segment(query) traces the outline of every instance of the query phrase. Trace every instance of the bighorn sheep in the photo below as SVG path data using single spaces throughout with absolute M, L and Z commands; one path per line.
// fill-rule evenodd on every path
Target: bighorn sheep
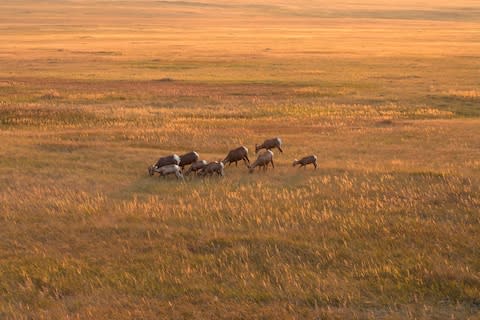
M 201 170 L 207 166 L 207 161 L 205 160 L 199 160 L 193 163 L 192 163 L 188 170 L 185 173 L 185 175 L 189 175 L 192 171 L 196 173 Z
M 306 165 L 311 164 L 317 169 L 317 159 L 316 155 L 312 155 L 304 157 L 303 158 L 299 160 L 295 159 L 293 162 L 293 166 L 300 165 L 300 167 L 302 167 L 306 168 Z
M 278 148 L 279 151 L 283 153 L 283 151 L 281 147 L 282 141 L 280 138 L 276 137 L 277 138 L 269 139 L 265 140 L 261 145 L 255 145 L 255 151 L 257 154 L 259 150 L 264 149 L 269 150 L 274 148 Z
M 247 166 L 251 163 L 248 157 L 248 150 L 245 146 L 241 146 L 237 148 L 230 151 L 222 162 L 225 166 L 228 163 L 229 166 L 233 161 L 237 167 L 238 166 L 237 162 L 241 160 L 243 160 Z
M 198 174 L 202 176 L 208 175 L 212 175 L 216 173 L 219 175 L 224 176 L 224 166 L 223 162 L 214 161 L 207 164 Z
M 179 165 L 180 163 L 180 158 L 178 155 L 174 154 L 169 156 L 159 158 L 157 162 L 153 165 L 148 168 L 149 175 L 153 176 L 157 169 L 167 165 Z
M 276 166 L 274 166 L 273 157 L 273 152 L 269 150 L 267 150 L 258 156 L 255 162 L 250 166 L 249 167 L 249 172 L 251 173 L 254 171 L 255 167 L 262 167 L 266 170 L 268 166 L 269 163 L 271 163 L 273 168 Z
M 179 166 L 175 164 L 169 164 L 171 165 L 166 165 L 159 168 L 154 168 L 153 171 L 159 173 L 161 177 L 163 177 L 171 174 L 175 174 L 178 180 L 179 179 L 184 179 L 183 175 L 182 175 L 180 166 Z
M 197 152 L 193 151 L 190 152 L 180 156 L 180 162 L 178 165 L 183 169 L 187 165 L 189 165 L 193 163 L 199 159 L 199 155 Z

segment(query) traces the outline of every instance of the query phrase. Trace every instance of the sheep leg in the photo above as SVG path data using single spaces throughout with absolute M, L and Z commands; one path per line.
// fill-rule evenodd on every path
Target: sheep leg
M 238 161 L 235 161 L 235 164 L 237 168 L 238 166 Z
M 275 168 L 274 163 L 272 158 L 271 163 L 273 168 Z
M 245 155 L 244 160 L 245 162 L 245 159 L 247 163 L 250 164 L 250 161 L 247 155 Z
M 277 147 L 282 154 L 283 152 L 283 151 L 281 147 L 279 146 Z
M 315 168 L 316 171 L 317 168 L 317 163 L 315 161 L 313 164 Z

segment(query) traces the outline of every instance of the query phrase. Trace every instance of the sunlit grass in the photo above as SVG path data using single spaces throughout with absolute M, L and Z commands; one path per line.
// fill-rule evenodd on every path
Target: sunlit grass
M 395 4 L 366 1 L 359 3 L 244 3 L 205 2 L 97 2 L 36 4 L 30 1 L 1 2 L 0 98 L 0 318 L 11 319 L 396 319 L 475 319 L 480 311 L 480 144 L 478 73 L 478 6 L 468 1 L 428 4 L 410 0 Z M 204 160 L 221 160 L 234 146 L 247 145 L 253 161 L 255 144 L 274 136 L 282 137 L 284 153 L 275 152 L 275 168 L 250 174 L 243 163 L 225 168 L 225 177 L 187 177 L 185 181 L 148 176 L 146 168 L 163 155 L 196 150 Z M 292 168 L 293 159 L 316 153 L 319 166 L 318 170 Z
M 54 106 L 46 104 L 3 109 L 2 150 L 0 192 L 2 231 L 9 235 L 4 252 L 12 252 L 1 269 L 4 314 L 45 314 L 66 317 L 69 313 L 88 317 L 88 312 L 116 315 L 123 308 L 145 312 L 151 308 L 164 316 L 177 317 L 170 304 L 188 314 L 196 310 L 198 316 L 219 315 L 207 305 L 198 309 L 198 303 L 216 298 L 220 304 L 232 305 L 238 314 L 256 309 L 271 317 L 303 314 L 308 317 L 328 314 L 332 310 L 347 317 L 382 313 L 380 306 L 389 306 L 388 315 L 440 314 L 433 309 L 453 303 L 460 307 L 441 311 L 462 315 L 472 314 L 478 299 L 478 261 L 475 251 L 478 240 L 479 169 L 475 147 L 478 136 L 478 120 L 453 120 L 451 114 L 439 114 L 429 109 L 420 109 L 431 120 L 421 121 L 391 104 L 382 111 L 371 107 L 334 105 L 321 107 L 306 118 L 308 106 L 279 107 L 276 114 L 272 106 L 257 107 L 256 112 L 262 116 L 248 118 L 236 117 L 246 111 L 219 108 L 217 114 L 199 107 L 193 109 L 142 107 Z M 253 149 L 254 143 L 275 133 L 283 137 L 285 154 L 276 153 L 276 169 L 248 175 L 246 167 L 228 167 L 224 178 L 189 178 L 184 182 L 147 176 L 146 169 L 159 155 L 196 149 L 207 160 L 220 160 L 232 146 L 244 144 Z M 316 171 L 291 168 L 292 158 L 313 152 L 318 155 L 320 168 Z M 128 301 L 144 301 L 135 307 L 110 304 L 109 308 L 90 299 L 93 294 Z M 428 307 L 421 312 L 412 307 L 419 303 Z

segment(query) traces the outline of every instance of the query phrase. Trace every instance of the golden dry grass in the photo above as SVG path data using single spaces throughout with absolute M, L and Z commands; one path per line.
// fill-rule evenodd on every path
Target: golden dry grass
M 261 3 L 251 1 L 205 2 L 120 1 L 0 2 L 0 272 L 0 319 L 346 319 L 478 319 L 480 310 L 480 76 L 480 6 L 474 1 L 447 2 L 407 1 L 397 4 L 375 1 L 333 3 L 266 1 Z M 145 169 L 161 155 L 196 150 L 207 160 L 221 160 L 229 149 L 243 143 L 253 150 L 254 144 L 278 134 L 284 141 L 284 154 L 275 152 L 276 169 L 249 175 L 243 165 L 227 168 L 225 178 L 174 180 L 149 177 Z M 292 159 L 312 153 L 318 155 L 319 170 L 291 168 Z

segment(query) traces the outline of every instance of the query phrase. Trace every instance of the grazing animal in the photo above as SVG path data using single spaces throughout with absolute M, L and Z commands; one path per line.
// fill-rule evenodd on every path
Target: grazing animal
M 155 169 L 157 169 L 167 165 L 173 165 L 171 164 L 179 165 L 180 163 L 180 158 L 178 155 L 174 154 L 168 156 L 159 158 L 157 162 L 153 165 L 148 168 L 148 171 L 150 175 L 154 175 L 155 171 L 156 173 Z
M 245 146 L 241 146 L 237 148 L 230 151 L 222 162 L 225 166 L 228 163 L 229 166 L 233 161 L 237 167 L 239 165 L 236 163 L 242 159 L 247 167 L 250 163 L 250 161 L 248 157 L 248 150 Z
M 214 161 L 207 164 L 198 174 L 201 176 L 212 175 L 216 173 L 221 176 L 224 176 L 224 166 L 223 162 Z
M 180 156 L 180 163 L 178 164 L 182 169 L 183 170 L 186 165 L 189 165 L 193 163 L 199 159 L 199 155 L 197 152 L 193 151 L 190 152 Z
M 175 174 L 178 180 L 179 179 L 184 179 L 183 175 L 182 175 L 180 166 L 179 166 L 175 164 L 169 164 L 171 165 L 166 165 L 159 168 L 154 168 L 153 171 L 159 173 L 161 177 L 167 176 L 168 175 Z
M 254 171 L 255 167 L 263 167 L 265 171 L 270 163 L 271 163 L 273 168 L 275 168 L 273 160 L 273 152 L 270 150 L 266 150 L 266 151 L 260 154 L 252 165 L 248 167 L 251 174 Z
M 189 175 L 191 172 L 195 172 L 196 174 L 201 170 L 207 166 L 207 161 L 205 160 L 199 160 L 193 163 L 192 163 L 188 170 L 185 173 L 185 175 Z
M 180 158 L 178 155 L 174 154 L 169 156 L 159 158 L 159 160 L 153 165 L 148 168 L 148 171 L 149 175 L 153 176 L 157 169 L 167 165 L 171 165 L 173 164 L 178 165 L 180 162 Z
M 306 168 L 306 165 L 311 164 L 317 169 L 317 156 L 315 155 L 310 155 L 305 157 L 304 157 L 299 160 L 295 159 L 293 162 L 293 166 L 300 165 L 300 167 L 302 167 Z
M 269 150 L 275 148 L 276 148 L 281 152 L 283 153 L 283 151 L 281 147 L 282 143 L 282 141 L 280 138 L 276 137 L 277 138 L 269 139 L 265 140 L 261 145 L 255 145 L 255 151 L 257 154 L 259 150 L 264 149 Z

